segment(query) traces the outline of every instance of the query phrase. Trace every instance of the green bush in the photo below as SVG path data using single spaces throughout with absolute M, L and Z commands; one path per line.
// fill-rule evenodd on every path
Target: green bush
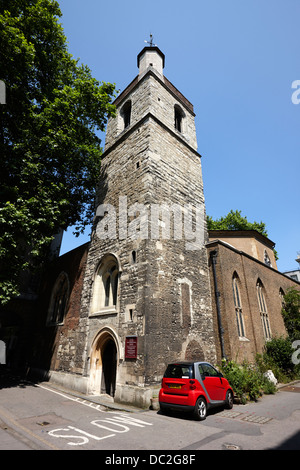
M 288 337 L 273 337 L 270 341 L 266 342 L 264 350 L 262 354 L 257 354 L 255 364 L 251 364 L 246 361 L 239 365 L 233 361 L 222 361 L 220 369 L 231 385 L 234 391 L 235 395 L 243 404 L 248 400 L 252 400 L 256 401 L 263 394 L 271 394 L 275 393 L 277 389 L 275 385 L 263 375 L 266 371 L 271 370 L 279 383 L 286 383 L 292 380 L 300 379 L 300 364 L 294 364 L 292 358 L 295 351 L 292 345 L 292 340 Z
M 232 361 L 223 361 L 220 368 L 232 387 L 234 391 L 235 397 L 239 399 L 241 403 L 245 403 L 249 400 L 257 401 L 259 397 L 263 395 L 263 393 L 268 394 L 277 392 L 274 384 L 264 377 L 263 374 L 258 367 L 245 361 L 240 365 Z
M 292 346 L 292 340 L 288 337 L 275 337 L 266 343 L 263 354 L 257 354 L 256 359 L 256 363 L 260 371 L 264 372 L 270 368 L 279 382 L 284 383 L 300 378 L 300 365 L 294 364 L 292 360 L 292 357 L 295 350 Z
M 283 319 L 289 336 L 292 341 L 300 339 L 300 293 L 299 289 L 289 288 L 284 296 L 284 302 L 282 312 Z

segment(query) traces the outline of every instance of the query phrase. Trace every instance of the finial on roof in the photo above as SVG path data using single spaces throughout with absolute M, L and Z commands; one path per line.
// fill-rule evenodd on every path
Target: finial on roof
M 147 40 L 143 41 L 151 46 L 149 47 L 157 47 L 157 45 L 155 44 L 153 44 L 153 36 L 150 32 L 150 41 L 145 41 Z
M 164 55 L 157 46 L 157 45 L 153 43 L 153 37 L 150 32 L 150 41 L 143 41 L 147 44 L 143 49 L 137 56 L 137 64 L 139 68 L 139 75 L 141 75 L 150 67 L 158 72 L 163 76 L 163 70 L 165 63 L 165 57 Z

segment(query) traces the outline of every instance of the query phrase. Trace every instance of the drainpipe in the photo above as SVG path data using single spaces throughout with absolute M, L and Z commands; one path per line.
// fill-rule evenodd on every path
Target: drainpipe
M 218 322 L 219 334 L 221 349 L 222 359 L 227 359 L 225 352 L 224 341 L 224 330 L 222 326 L 221 312 L 220 305 L 219 296 L 220 298 L 220 293 L 218 289 L 218 286 L 216 272 L 216 265 L 218 252 L 215 250 L 211 252 L 210 251 L 210 256 L 212 264 L 213 271 L 214 285 L 216 302 L 217 310 L 217 316 Z

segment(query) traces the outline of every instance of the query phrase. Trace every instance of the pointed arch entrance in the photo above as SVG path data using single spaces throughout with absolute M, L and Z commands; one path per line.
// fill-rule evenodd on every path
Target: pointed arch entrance
M 105 394 L 114 397 L 115 393 L 116 385 L 117 368 L 119 353 L 118 341 L 114 332 L 110 328 L 105 328 L 98 333 L 93 341 L 90 360 L 90 393 L 96 395 Z
M 101 394 L 106 394 L 114 397 L 115 392 L 116 376 L 117 352 L 116 348 L 115 343 L 112 339 L 108 339 L 103 347 L 102 358 L 102 369 L 101 390 Z

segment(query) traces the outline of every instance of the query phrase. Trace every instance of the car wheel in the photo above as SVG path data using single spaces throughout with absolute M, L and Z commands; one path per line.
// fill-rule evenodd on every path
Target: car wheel
M 226 394 L 225 405 L 226 409 L 232 409 L 233 405 L 233 392 L 230 390 L 228 390 Z
M 199 397 L 197 400 L 194 410 L 194 417 L 198 420 L 203 420 L 206 418 L 207 412 L 207 405 L 205 400 L 203 397 Z

